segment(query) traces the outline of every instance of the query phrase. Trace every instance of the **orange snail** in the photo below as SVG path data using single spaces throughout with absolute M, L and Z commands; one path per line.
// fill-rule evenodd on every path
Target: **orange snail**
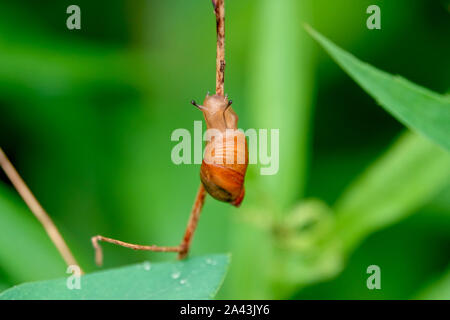
M 237 207 L 239 207 L 244 197 L 245 192 L 244 187 L 244 180 L 246 171 L 248 164 L 248 148 L 244 133 L 237 129 L 238 116 L 231 107 L 232 101 L 225 96 L 217 95 L 210 95 L 208 93 L 202 105 L 198 105 L 194 100 L 190 102 L 200 109 L 203 113 L 208 130 L 215 128 L 216 132 L 206 146 L 204 158 L 202 162 L 200 173 L 201 181 L 208 193 L 214 198 L 220 201 L 228 202 Z

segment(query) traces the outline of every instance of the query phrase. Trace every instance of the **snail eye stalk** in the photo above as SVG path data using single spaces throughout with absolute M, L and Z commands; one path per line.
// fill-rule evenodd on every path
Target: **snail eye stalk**
M 205 108 L 203 106 L 199 105 L 194 101 L 196 100 L 191 100 L 191 104 L 197 107 L 198 109 L 202 110 Z

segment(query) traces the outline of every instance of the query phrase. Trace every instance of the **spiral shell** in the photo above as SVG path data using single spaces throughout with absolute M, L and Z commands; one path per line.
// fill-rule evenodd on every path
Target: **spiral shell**
M 244 186 L 244 180 L 248 162 L 248 154 L 245 136 L 242 132 L 235 130 L 231 135 L 222 137 L 224 143 L 219 143 L 220 138 L 212 141 L 206 146 L 205 153 L 200 172 L 201 181 L 209 194 L 220 201 L 229 202 L 235 206 L 239 206 L 243 199 L 245 193 Z

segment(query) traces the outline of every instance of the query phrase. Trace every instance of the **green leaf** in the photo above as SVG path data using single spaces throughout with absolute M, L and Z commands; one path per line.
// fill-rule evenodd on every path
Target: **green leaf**
M 433 283 L 420 293 L 416 298 L 423 300 L 450 300 L 450 268 L 449 268 L 442 277 Z
M 0 185 L 0 265 L 2 270 L 7 274 L 11 281 L 16 282 L 32 281 L 52 278 L 63 275 L 66 269 L 65 263 L 42 227 L 18 196 L 1 184 Z
M 346 72 L 371 96 L 384 108 L 389 112 L 397 119 L 411 129 L 424 135 L 436 143 L 450 151 L 450 100 L 448 97 L 438 94 L 398 76 L 394 76 L 375 68 L 370 65 L 359 60 L 355 57 L 337 46 L 322 35 L 310 27 L 306 26 L 307 31 L 311 34 L 340 66 Z
M 85 299 L 94 300 L 98 299 L 117 300 L 131 299 L 136 300 L 169 299 L 210 299 L 215 296 L 223 281 L 230 261 L 230 256 L 221 254 L 191 258 L 182 261 L 151 264 L 147 262 L 115 269 L 107 270 L 93 273 L 82 276 L 80 280 L 81 288 L 69 290 L 67 286 L 68 278 L 30 283 L 26 283 L 12 288 L 0 294 L 0 300 L 12 300 L 35 299 L 44 300 L 48 299 L 63 300 L 71 299 L 78 300 Z
M 343 240 L 343 246 L 347 250 L 357 245 L 359 241 L 369 234 L 401 219 L 412 213 L 425 204 L 442 189 L 450 183 L 450 155 L 430 141 L 418 135 L 408 132 L 397 141 L 390 150 L 363 173 L 344 193 L 335 205 L 338 239 Z

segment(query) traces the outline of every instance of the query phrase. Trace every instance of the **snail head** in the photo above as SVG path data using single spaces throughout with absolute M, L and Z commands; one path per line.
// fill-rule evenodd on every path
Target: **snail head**
M 204 115 L 208 128 L 215 128 L 221 130 L 223 130 L 227 128 L 226 112 L 232 103 L 232 100 L 229 100 L 227 96 L 223 96 L 215 94 L 211 95 L 207 94 L 204 100 L 203 105 L 199 105 L 192 99 L 191 103 L 202 111 L 203 111 Z

